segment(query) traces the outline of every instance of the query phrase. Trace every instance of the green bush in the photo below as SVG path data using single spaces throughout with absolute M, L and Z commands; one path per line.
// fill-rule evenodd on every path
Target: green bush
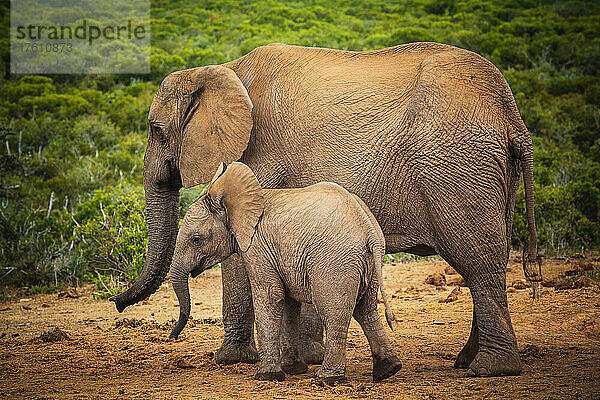
M 207 185 L 199 185 L 188 189 L 182 188 L 180 191 L 180 202 L 179 200 L 180 205 L 179 210 L 180 218 L 184 217 L 191 204 L 195 201 L 201 196 L 203 195 L 206 189 Z
M 9 204 L 0 215 L 0 276 L 4 283 L 17 286 L 30 285 L 55 285 L 66 282 L 74 285 L 80 282 L 82 277 L 81 271 L 76 258 L 72 258 L 72 222 L 70 214 L 62 210 L 52 210 L 48 216 L 47 210 L 41 209 L 31 211 L 23 209 L 19 204 Z M 10 213 L 11 218 L 6 217 Z
M 91 199 L 81 204 L 78 211 L 74 217 L 76 224 L 74 236 L 77 241 L 77 253 L 80 260 L 86 267 L 86 278 L 97 283 L 98 288 L 103 294 L 111 295 L 124 289 L 127 283 L 135 280 L 141 271 L 145 261 L 145 254 L 148 240 L 144 209 L 143 194 L 139 190 L 125 191 L 121 193 L 109 193 L 99 190 L 94 192 Z

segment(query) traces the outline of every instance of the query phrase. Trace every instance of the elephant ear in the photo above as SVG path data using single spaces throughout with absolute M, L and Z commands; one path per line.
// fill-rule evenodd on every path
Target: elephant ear
M 256 177 L 247 165 L 239 162 L 234 162 L 227 167 L 223 165 L 219 167 L 213 181 L 206 190 L 212 204 L 219 204 L 224 208 L 228 226 L 232 230 L 241 251 L 247 251 L 249 247 L 257 225 L 264 209 L 264 199 L 261 187 Z
M 186 105 L 181 109 L 180 124 L 183 137 L 180 150 L 179 167 L 183 186 L 187 188 L 210 180 L 212 173 L 221 162 L 229 163 L 238 160 L 247 146 L 252 128 L 252 103 L 244 86 L 233 70 L 220 66 L 208 66 L 190 70 L 188 80 L 181 93 L 181 104 Z

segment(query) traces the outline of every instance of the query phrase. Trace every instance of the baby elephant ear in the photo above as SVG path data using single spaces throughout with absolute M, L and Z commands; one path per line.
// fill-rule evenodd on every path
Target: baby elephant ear
M 224 173 L 227 168 L 227 166 L 226 164 L 222 162 L 217 169 L 217 170 L 210 183 L 209 187 Z
M 212 200 L 222 205 L 225 210 L 228 225 L 233 232 L 241 251 L 247 251 L 249 247 L 257 225 L 264 208 L 264 199 L 260 185 L 256 177 L 247 165 L 239 162 L 234 162 L 228 166 L 221 165 L 207 191 Z M 224 172 L 220 173 L 223 168 Z

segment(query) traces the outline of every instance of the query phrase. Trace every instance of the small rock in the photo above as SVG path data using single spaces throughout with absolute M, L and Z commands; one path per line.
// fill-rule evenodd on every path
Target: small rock
M 458 300 L 458 297 L 460 289 L 459 288 L 461 287 L 457 287 L 453 289 L 453 290 L 448 296 L 446 299 L 440 299 L 439 302 L 442 303 L 449 303 Z
M 42 309 L 43 308 L 48 308 L 52 306 L 48 305 L 50 304 L 45 303 L 41 304 Z
M 458 273 L 454 270 L 454 268 L 449 265 L 445 267 L 444 272 L 447 275 L 454 275 Z
M 32 307 L 28 306 L 22 306 L 22 309 L 27 310 L 32 310 Z
M 554 286 L 555 290 L 563 290 L 572 289 L 573 287 L 573 281 L 564 277 L 560 277 L 554 280 Z
M 59 341 L 68 340 L 69 338 L 66 332 L 57 327 L 53 329 L 55 330 L 47 331 L 41 334 L 40 339 L 42 341 L 47 343 L 48 342 L 57 342 Z
M 579 265 L 575 265 L 572 269 L 565 271 L 565 275 L 568 276 L 572 276 L 579 275 L 584 272 L 583 266 Z
M 442 321 L 433 321 L 432 323 L 435 325 L 443 325 L 446 323 Z
M 451 286 L 467 287 L 467 284 L 463 277 L 459 275 L 455 275 L 457 276 L 452 276 L 452 277 L 448 279 L 447 284 Z
M 594 264 L 590 263 L 582 263 L 580 264 L 584 271 L 592 271 L 594 268 Z
M 586 276 L 581 276 L 573 283 L 573 287 L 577 289 L 578 288 L 593 286 L 598 285 L 595 281 L 590 278 Z
M 192 364 L 186 359 L 182 357 L 178 357 L 174 362 L 174 365 L 179 368 L 183 369 L 187 369 L 194 368 L 196 367 Z
M 444 275 L 439 273 L 435 273 L 430 275 L 426 278 L 425 283 L 430 284 L 436 286 L 442 286 L 446 285 L 446 280 Z
M 544 279 L 541 283 L 542 286 L 545 287 L 554 287 L 555 282 L 554 281 L 553 279 Z
M 21 302 L 28 302 L 32 300 L 31 298 L 22 298 L 18 301 Z
M 527 280 L 523 279 L 516 279 L 511 286 L 516 289 L 519 290 L 525 289 L 531 287 L 531 285 Z
M 80 295 L 75 288 L 71 287 L 70 287 L 66 290 L 58 293 L 58 297 L 61 298 L 78 298 L 81 296 Z

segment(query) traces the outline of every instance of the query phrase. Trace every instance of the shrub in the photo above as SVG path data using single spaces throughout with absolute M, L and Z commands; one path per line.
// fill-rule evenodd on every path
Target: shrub
M 536 224 L 538 235 L 538 248 L 540 252 L 550 256 L 560 256 L 580 254 L 586 250 L 600 247 L 600 224 L 596 221 L 590 220 L 577 205 L 578 197 L 577 187 L 572 185 L 555 187 L 535 185 L 535 208 Z M 512 240 L 513 247 L 524 247 L 528 242 L 528 231 L 526 223 L 526 218 L 524 197 L 522 186 L 517 195 Z M 595 204 L 596 210 L 599 204 Z
M 57 285 L 64 282 L 71 284 L 77 284 L 82 278 L 82 272 L 76 259 L 71 258 L 73 224 L 69 213 L 63 210 L 52 210 L 49 215 L 46 209 L 25 210 L 19 205 L 12 202 L 0 213 L 0 279 L 3 283 L 17 286 L 28 285 Z
M 74 218 L 77 223 L 75 230 L 75 237 L 77 241 L 77 252 L 81 261 L 86 264 L 87 270 L 86 277 L 97 283 L 98 289 L 104 294 L 112 294 L 124 290 L 126 284 L 135 280 L 138 276 L 144 264 L 147 244 L 147 228 L 145 222 L 143 195 L 140 190 L 135 190 L 113 193 L 97 190 L 91 199 L 81 205 Z

